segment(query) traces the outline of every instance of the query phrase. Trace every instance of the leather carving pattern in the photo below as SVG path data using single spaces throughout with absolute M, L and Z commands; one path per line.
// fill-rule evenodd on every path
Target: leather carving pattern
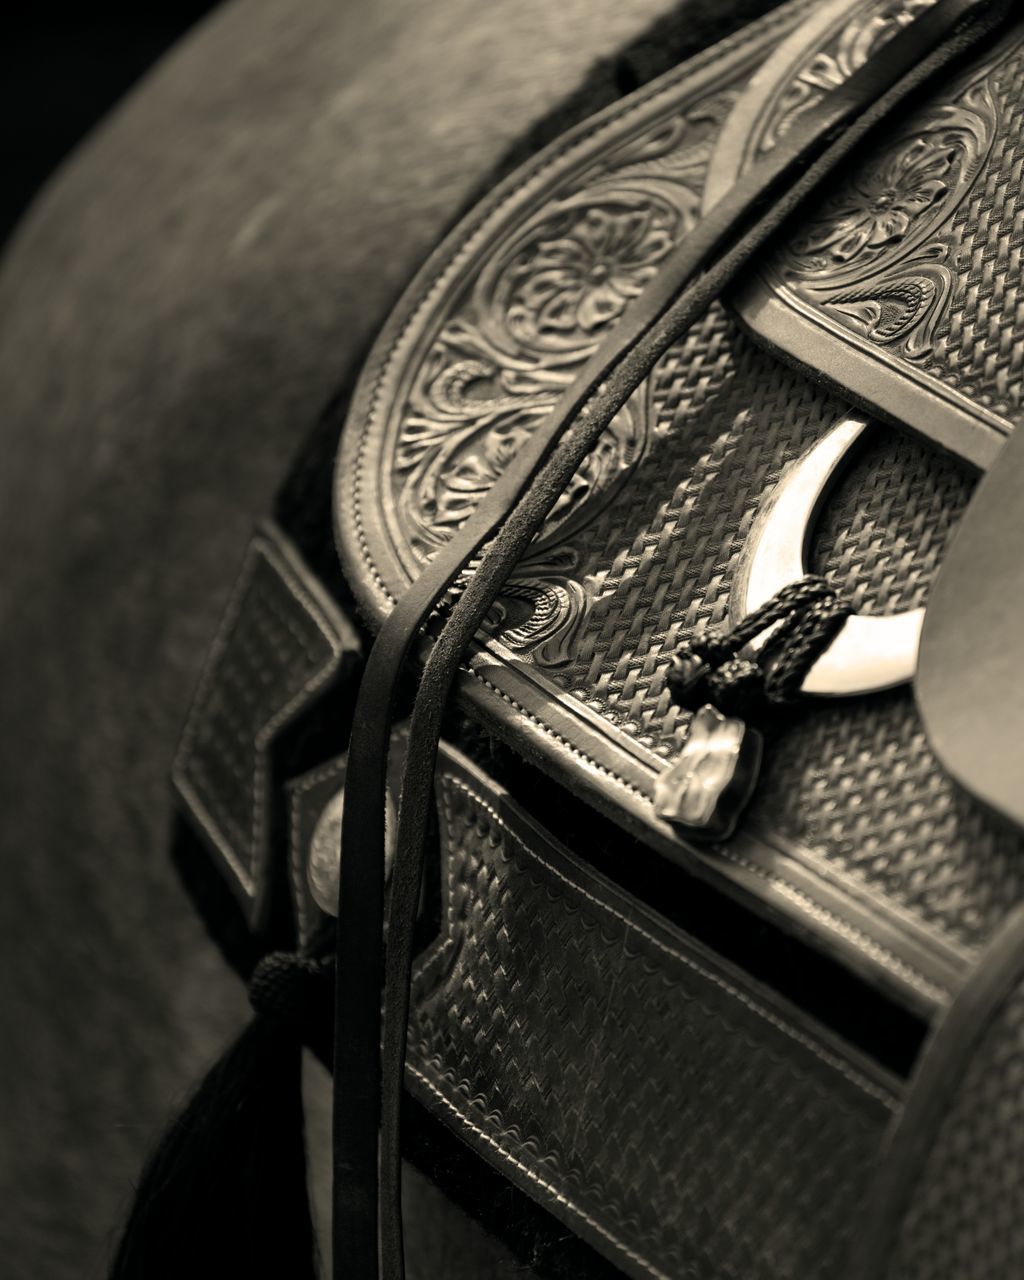
M 895 347 L 908 359 L 917 360 L 932 350 L 935 327 L 948 310 L 959 270 L 949 237 L 942 234 L 989 154 L 998 126 L 997 111 L 987 82 L 972 82 L 952 103 L 926 110 L 901 137 L 860 166 L 788 243 L 774 267 L 784 285 L 808 305 L 823 309 L 834 321 L 879 344 Z
M 950 260 L 959 266 L 950 300 L 938 324 L 924 364 L 927 373 L 996 414 L 1012 429 L 1019 422 L 1024 396 L 1024 343 L 1020 334 L 1022 221 L 1024 206 L 1024 25 L 1018 28 L 1008 55 L 994 67 L 988 81 L 998 119 L 998 133 L 975 182 L 957 208 L 943 238 L 949 243 Z
M 1019 333 L 1020 233 L 1024 114 L 1024 21 L 973 66 L 944 85 L 910 115 L 894 138 L 866 150 L 754 278 L 738 289 L 733 301 L 750 326 L 776 347 L 820 371 L 861 403 L 908 425 L 979 466 L 988 467 L 1017 420 L 1024 397 L 1024 344 Z M 778 61 L 762 84 L 742 98 L 724 132 L 731 140 L 712 165 L 712 186 L 723 189 L 750 155 L 770 144 L 790 112 L 809 109 L 824 85 L 840 81 L 874 39 L 906 19 L 910 8 L 865 0 L 847 26 Z
M 669 352 L 656 374 L 653 396 L 660 416 L 628 497 L 598 518 L 577 541 L 581 563 L 603 586 L 579 637 L 573 662 L 554 675 L 561 689 L 665 759 L 674 756 L 686 717 L 671 703 L 666 682 L 669 653 L 696 628 L 727 619 L 730 589 L 746 532 L 781 471 L 841 415 L 843 404 L 756 347 L 721 309 L 715 309 L 682 346 Z M 815 707 L 790 728 L 769 752 L 747 824 L 784 848 L 789 841 L 965 947 L 981 942 L 1024 895 L 1022 840 L 961 794 L 930 753 L 908 690 L 888 694 Z M 861 612 L 888 612 L 922 606 L 951 531 L 973 490 L 973 478 L 961 465 L 908 436 L 882 433 L 864 449 L 834 491 L 812 541 L 810 564 L 839 582 Z M 749 853 L 726 844 L 718 850 L 719 859 L 749 859 Z M 756 430 L 751 424 L 750 387 L 757 387 Z
M 609 151 L 569 181 L 524 224 L 512 226 L 478 266 L 416 369 L 406 403 L 397 405 L 392 481 L 397 536 L 407 556 L 422 562 L 463 523 L 537 421 L 549 410 L 632 300 L 640 294 L 676 241 L 691 228 L 699 212 L 702 180 L 711 152 L 713 137 L 736 97 L 724 90 L 675 113 Z M 506 647 L 541 666 L 561 666 L 590 603 L 588 585 L 575 577 L 576 562 L 565 542 L 626 482 L 645 447 L 650 417 L 647 395 L 642 387 L 613 421 L 602 440 L 581 467 L 492 614 L 490 625 Z
M 440 779 L 444 894 L 442 934 L 418 964 L 410 1029 L 409 1084 L 471 1144 L 632 1276 L 758 1276 L 760 1280 L 809 1280 L 835 1274 L 893 1101 L 890 1084 L 789 1009 L 598 877 L 531 823 L 492 783 L 448 755 Z
M 271 749 L 278 734 L 326 691 L 333 680 L 353 675 L 359 647 L 354 632 L 279 529 L 267 522 L 252 538 L 227 610 L 200 681 L 173 768 L 173 782 L 191 818 L 218 855 L 231 886 L 241 900 L 253 929 L 263 923 L 270 857 Z
M 851 17 L 840 23 L 837 31 L 806 54 L 793 71 L 786 86 L 777 100 L 759 141 L 760 151 L 770 150 L 799 117 L 814 109 L 829 91 L 842 85 L 889 39 L 933 4 L 935 0 L 886 0 L 859 8 Z

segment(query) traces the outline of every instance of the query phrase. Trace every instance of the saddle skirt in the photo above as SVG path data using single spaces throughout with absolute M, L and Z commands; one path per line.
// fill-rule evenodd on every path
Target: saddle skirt
M 997 469 L 1021 410 L 1024 326 L 1019 287 L 1024 226 L 1024 21 L 1015 21 L 861 147 L 720 300 L 656 361 L 558 499 L 463 659 L 435 774 L 436 830 L 421 893 L 405 1067 L 407 1156 L 539 1274 L 764 1280 L 822 1277 L 1006 1277 L 1024 1268 L 1024 1136 L 1015 1081 L 1024 1061 L 1017 969 L 1005 957 L 987 1002 L 976 995 L 993 953 L 1024 955 L 1004 942 L 1024 897 L 1024 836 L 953 780 L 926 733 L 912 690 L 930 590 L 984 471 Z M 347 759 L 342 749 L 366 648 L 407 589 L 471 516 L 597 349 L 720 198 L 935 0 L 791 0 L 575 126 L 494 185 L 421 268 L 377 339 L 353 393 L 342 432 L 319 431 L 275 515 L 257 531 L 190 714 L 174 770 L 182 808 L 231 889 L 260 948 L 287 936 L 307 950 L 333 928 Z M 800 671 L 801 705 L 770 723 L 756 749 L 737 747 L 675 694 L 673 658 L 728 633 L 812 574 L 847 601 L 838 625 Z M 893 1210 L 873 1255 L 858 1237 L 883 1185 Z M 394 840 L 405 736 L 399 729 L 389 756 L 389 840 Z M 429 653 L 465 576 L 419 637 L 420 658 Z M 911 1121 L 913 1158 L 893 1182 Z M 332 510 L 317 506 L 333 461 Z M 706 804 L 729 819 L 701 830 Z

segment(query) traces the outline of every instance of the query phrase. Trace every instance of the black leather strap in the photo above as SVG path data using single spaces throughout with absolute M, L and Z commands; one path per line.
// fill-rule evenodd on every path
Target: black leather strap
M 941 1125 L 981 1041 L 1024 976 L 1024 907 L 1018 907 L 1008 918 L 986 950 L 925 1047 L 910 1083 L 907 1099 L 886 1140 L 883 1161 L 874 1182 L 866 1219 L 854 1236 L 844 1280 L 884 1280 L 907 1209 Z
M 335 1071 L 334 1246 L 336 1265 L 358 1280 L 375 1280 L 377 1273 L 378 1122 L 381 1126 L 381 1241 L 388 1278 L 402 1275 L 397 1118 L 402 1079 L 412 922 L 422 863 L 423 837 L 441 714 L 461 658 L 500 587 L 572 475 L 620 407 L 669 345 L 685 332 L 784 221 L 871 129 L 926 81 L 972 49 L 1008 16 L 1010 0 L 939 0 L 755 164 L 666 261 L 657 277 L 612 332 L 471 517 L 398 602 L 379 634 L 365 670 L 351 737 L 343 830 L 337 942 L 337 985 Z M 485 556 L 457 602 L 427 661 L 414 710 L 402 797 L 389 933 L 382 1113 L 380 1037 L 385 768 L 395 686 L 420 629 L 450 585 L 492 537 Z

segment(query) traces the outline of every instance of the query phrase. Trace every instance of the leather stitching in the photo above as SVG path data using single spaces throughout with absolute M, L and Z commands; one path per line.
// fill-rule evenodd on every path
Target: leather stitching
M 446 260 L 424 286 L 420 301 L 390 343 L 376 370 L 367 419 L 372 422 L 378 416 L 382 383 L 401 343 L 422 312 L 432 301 L 432 295 L 447 277 L 457 272 L 463 260 L 473 252 L 473 241 L 492 218 L 496 218 L 526 187 L 536 184 L 572 150 L 599 137 L 602 133 L 618 130 L 622 122 L 673 92 L 681 81 L 726 59 L 735 51 L 751 42 L 751 33 L 769 35 L 776 30 L 791 25 L 794 11 L 810 6 L 795 0 L 686 61 L 674 72 L 658 78 L 648 88 L 636 91 L 632 105 L 608 120 L 602 117 L 589 127 L 570 131 L 566 137 L 551 146 L 543 163 L 530 167 L 528 174 L 504 190 L 497 202 L 486 202 L 475 217 L 471 214 L 461 227 L 463 234 L 459 247 Z M 393 604 L 395 600 L 373 562 L 362 516 L 362 466 L 370 432 L 364 431 L 360 438 L 352 474 L 353 521 L 364 564 L 383 597 Z
M 838 916 L 817 905 L 810 897 L 783 879 L 774 876 L 765 869 L 728 850 L 718 849 L 721 856 L 774 885 L 786 896 L 796 901 L 809 913 L 827 922 L 834 931 L 856 943 L 858 947 L 937 1005 L 945 1003 L 951 995 L 950 989 L 926 979 L 921 973 Z
M 589 901 L 598 910 L 611 917 L 660 952 L 686 967 L 725 992 L 757 1016 L 816 1057 L 831 1070 L 841 1075 L 856 1088 L 892 1112 L 897 1104 L 891 1092 L 874 1084 L 808 1037 L 762 1006 L 752 997 L 734 986 L 721 976 L 707 970 L 694 959 L 671 947 L 638 924 L 551 865 L 536 849 L 531 847 L 504 821 L 487 799 L 460 778 L 446 772 L 442 777 L 444 782 L 462 792 L 505 833 L 528 858 L 535 861 L 560 882 Z M 418 965 L 413 979 L 418 980 L 425 965 Z
M 461 1090 L 439 1056 L 430 1054 L 425 1043 L 421 1042 L 424 1060 L 430 1062 L 439 1073 L 435 1080 L 407 1059 L 406 1071 L 420 1081 L 455 1118 L 494 1151 L 502 1161 L 510 1164 L 656 1280 L 671 1280 L 666 1274 L 657 1268 L 568 1196 L 552 1181 L 545 1178 L 513 1153 L 510 1140 L 522 1144 L 522 1135 L 496 1120 L 493 1110 L 487 1114 L 494 1132 L 489 1132 L 475 1120 L 466 1105 L 460 1106 L 454 1097 L 462 1093 L 464 1105 L 473 1101 L 465 1084 Z M 445 912 L 449 933 L 439 946 L 431 946 L 413 972 L 413 985 L 419 984 L 427 968 L 436 966 L 442 951 L 460 950 L 456 940 L 457 924 L 454 903 L 454 858 L 446 858 L 446 892 Z M 451 831 L 453 817 L 449 796 L 444 789 L 444 782 L 457 786 L 529 855 L 531 851 L 510 831 L 484 799 L 450 773 L 439 774 L 439 796 L 447 830 Z
M 552 1183 L 546 1180 L 534 1169 L 524 1163 L 503 1146 L 500 1140 L 487 1132 L 480 1126 L 443 1092 L 439 1085 L 429 1078 L 416 1066 L 407 1063 L 406 1070 L 421 1082 L 423 1086 L 469 1130 L 498 1154 L 503 1161 L 513 1166 L 538 1187 L 568 1209 L 591 1229 L 603 1237 L 615 1248 L 656 1280 L 672 1280 L 668 1275 L 655 1267 L 638 1253 L 630 1248 L 592 1216 L 572 1201 Z M 508 1132 L 502 1131 L 499 1137 L 509 1137 Z
M 463 672 L 471 676 L 508 704 L 574 755 L 642 800 L 649 803 L 651 799 L 650 793 L 630 782 L 614 770 L 595 761 L 576 745 L 553 729 L 524 707 L 513 697 L 502 690 L 474 669 L 463 667 Z

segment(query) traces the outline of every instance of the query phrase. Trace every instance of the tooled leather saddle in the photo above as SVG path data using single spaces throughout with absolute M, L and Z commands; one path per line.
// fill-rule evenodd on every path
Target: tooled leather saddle
M 224 950 L 249 981 L 257 1017 L 144 1177 L 114 1274 L 184 1275 L 183 1229 L 245 1236 L 248 1274 L 312 1274 L 309 1209 L 271 1110 L 283 1058 L 305 1044 L 334 1068 L 333 1275 L 369 1280 L 415 1272 L 423 1215 L 402 1234 L 400 1156 L 485 1230 L 500 1251 L 458 1273 L 728 1280 L 1004 1280 L 1024 1272 L 1024 789 L 1019 749 L 1024 693 L 1017 660 L 1024 441 L 1015 439 L 1024 370 L 1024 23 L 1009 0 L 788 0 L 605 107 L 570 103 L 554 140 L 498 177 L 411 282 L 358 376 L 324 416 L 251 544 L 189 715 L 175 766 L 182 869 Z M 256 1165 L 273 1129 L 277 1163 L 233 1204 L 231 1156 Z

